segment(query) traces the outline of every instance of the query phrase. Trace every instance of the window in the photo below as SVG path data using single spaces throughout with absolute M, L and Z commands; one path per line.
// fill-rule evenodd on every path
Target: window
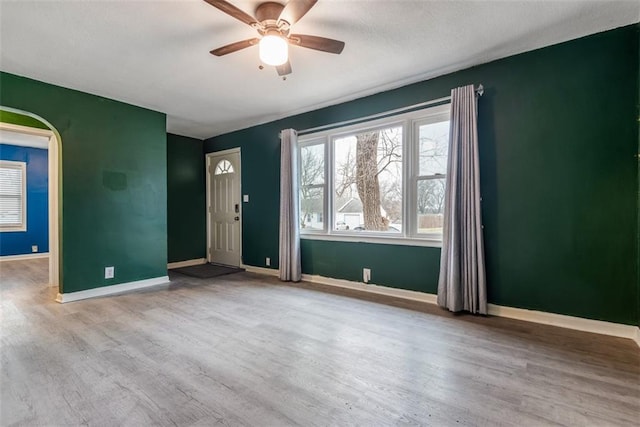
M 219 175 L 223 174 L 234 173 L 234 169 L 232 164 L 227 160 L 223 159 L 216 166 L 214 173 L 214 175 Z
M 324 230 L 324 224 L 323 220 L 324 206 L 325 178 L 325 144 L 321 142 L 316 144 L 312 143 L 301 147 L 300 188 L 300 211 L 301 229 L 314 230 Z
M 303 136 L 299 139 L 300 171 L 300 207 L 301 231 L 305 237 L 344 240 L 385 241 L 410 240 L 422 244 L 428 241 L 441 242 L 449 135 L 449 105 L 445 104 L 392 117 Z
M 417 234 L 429 236 L 442 236 L 443 218 L 449 138 L 449 121 L 442 121 L 437 118 L 416 122 L 418 146 L 418 161 L 416 179 L 416 208 Z
M 403 203 L 403 168 L 402 162 L 403 130 L 401 125 L 396 125 L 335 137 L 333 141 L 334 201 L 333 205 L 334 229 L 383 232 L 398 232 L 398 228 L 402 222 Z
M 26 163 L 22 162 L 6 161 L 2 160 L 0 163 L 0 231 L 26 231 Z

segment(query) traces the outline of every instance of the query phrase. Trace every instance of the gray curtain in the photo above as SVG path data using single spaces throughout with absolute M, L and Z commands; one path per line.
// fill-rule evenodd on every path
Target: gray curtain
M 298 178 L 297 132 L 293 129 L 287 129 L 280 132 L 281 146 L 281 169 L 280 192 L 280 223 L 279 246 L 279 276 L 282 281 L 301 281 L 300 239 L 299 234 L 299 203 Z
M 486 284 L 481 216 L 480 180 L 478 152 L 477 121 L 477 102 L 474 87 L 470 85 L 451 90 L 451 110 L 450 137 L 444 213 L 443 240 L 437 301 L 440 306 L 455 312 L 464 310 L 474 313 L 487 314 Z

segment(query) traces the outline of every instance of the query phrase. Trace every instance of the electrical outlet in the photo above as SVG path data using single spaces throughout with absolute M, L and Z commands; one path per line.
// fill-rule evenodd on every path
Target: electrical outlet
M 38 251 L 38 246 L 36 245 L 32 245 L 31 250 L 32 248 L 32 253 L 37 253 Z
M 265 262 L 266 266 L 270 266 L 270 258 L 268 257 L 266 257 Z
M 367 268 L 363 268 L 363 281 L 364 283 L 368 283 L 371 279 L 371 269 Z
M 109 266 L 111 267 L 105 267 L 105 279 L 110 279 L 114 278 L 115 270 L 113 266 Z

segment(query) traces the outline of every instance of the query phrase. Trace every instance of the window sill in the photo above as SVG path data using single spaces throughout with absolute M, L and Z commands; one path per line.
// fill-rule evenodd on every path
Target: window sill
M 2 226 L 4 227 L 0 227 L 0 232 L 23 232 L 27 231 L 26 227 L 24 226 Z
M 333 234 L 307 233 L 301 233 L 299 238 L 306 240 L 319 240 L 326 241 L 349 242 L 369 243 L 395 245 L 408 246 L 434 247 L 441 248 L 442 246 L 442 241 L 438 240 L 422 238 L 390 237 L 359 235 Z

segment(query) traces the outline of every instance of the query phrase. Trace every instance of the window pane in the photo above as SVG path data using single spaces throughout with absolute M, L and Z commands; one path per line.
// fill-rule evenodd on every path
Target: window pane
M 300 202 L 300 215 L 301 229 L 312 230 L 323 230 L 324 226 L 323 212 L 324 202 L 324 189 L 321 187 L 316 187 L 302 186 L 300 191 L 301 195 Z
M 0 225 L 21 225 L 22 221 L 22 199 L 18 196 L 0 196 Z
M 449 136 L 449 121 L 444 121 L 419 126 L 419 176 L 442 174 L 446 174 Z
M 24 217 L 23 206 L 23 188 L 24 170 L 21 166 L 11 162 L 5 162 L 0 168 L 0 226 L 5 227 L 11 227 L 22 226 Z
M 231 163 L 227 160 L 223 159 L 216 166 L 214 174 L 217 175 L 230 173 L 234 173 L 234 169 Z
M 334 190 L 334 230 L 372 231 L 396 233 L 402 232 L 402 127 L 398 126 L 339 138 L 334 140 L 334 169 L 335 173 Z
M 444 204 L 445 194 L 445 178 L 438 178 L 436 179 L 422 179 L 417 181 L 417 215 L 418 233 L 442 233 Z
M 325 180 L 324 177 L 325 165 L 324 158 L 325 148 L 324 144 L 319 144 L 315 145 L 303 146 L 301 149 L 301 179 L 300 186 L 312 185 L 323 184 Z

